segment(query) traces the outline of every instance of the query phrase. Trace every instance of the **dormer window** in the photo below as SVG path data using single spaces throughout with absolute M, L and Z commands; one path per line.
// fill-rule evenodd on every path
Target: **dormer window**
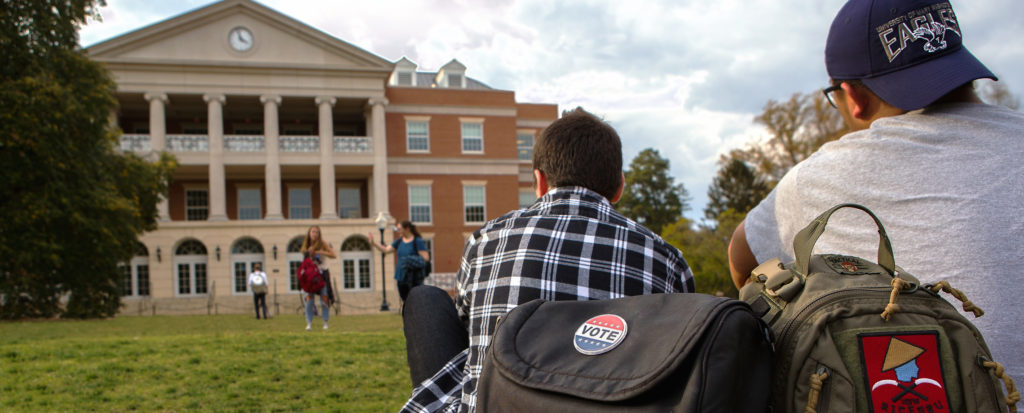
M 397 62 L 396 62 L 394 71 L 390 79 L 389 84 L 393 86 L 416 86 L 416 75 L 417 65 L 404 57 Z
M 439 87 L 454 88 L 466 88 L 465 75 L 466 67 L 456 60 L 453 60 L 444 65 L 437 74 L 434 81 Z
M 448 74 L 447 79 L 448 77 L 448 88 L 463 88 L 463 76 L 460 74 Z
M 413 86 L 413 74 L 410 72 L 399 72 L 397 75 L 397 84 L 400 86 Z

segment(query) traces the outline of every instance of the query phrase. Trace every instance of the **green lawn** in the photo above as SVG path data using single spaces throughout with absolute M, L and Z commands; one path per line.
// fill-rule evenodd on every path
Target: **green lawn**
M 396 412 L 411 392 L 400 317 L 395 314 L 376 315 L 333 317 L 330 330 L 322 331 L 316 320 L 312 332 L 304 331 L 305 322 L 301 315 L 284 315 L 267 321 L 242 315 L 128 317 L 91 321 L 0 322 L 0 411 L 299 411 Z

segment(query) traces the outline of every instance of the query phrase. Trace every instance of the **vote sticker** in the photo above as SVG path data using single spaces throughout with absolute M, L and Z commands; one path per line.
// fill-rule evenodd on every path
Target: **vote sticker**
M 586 355 L 596 355 L 605 353 L 613 349 L 623 341 L 627 333 L 627 324 L 624 319 L 616 315 L 610 314 L 605 314 L 591 318 L 578 327 L 574 335 L 574 345 L 577 351 Z

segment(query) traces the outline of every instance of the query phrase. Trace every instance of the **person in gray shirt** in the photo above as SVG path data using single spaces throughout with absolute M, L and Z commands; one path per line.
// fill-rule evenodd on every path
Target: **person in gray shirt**
M 1017 383 L 1024 383 L 1024 352 L 1016 347 L 1024 341 L 1024 306 L 1020 306 L 1024 269 L 1024 113 L 982 103 L 973 90 L 972 80 L 996 77 L 961 44 L 961 31 L 951 7 L 946 1 L 883 0 L 872 2 L 849 1 L 835 18 L 826 41 L 825 58 L 831 85 L 823 90 L 852 132 L 820 148 L 816 153 L 790 170 L 770 193 L 735 230 L 729 248 L 730 268 L 735 285 L 742 288 L 756 264 L 778 257 L 785 262 L 793 260 L 792 237 L 819 214 L 838 203 L 860 203 L 877 213 L 891 238 L 897 264 L 924 282 L 947 280 L 987 313 L 982 317 L 966 316 L 980 329 L 994 356 Z M 874 258 L 879 240 L 870 219 L 856 211 L 838 212 L 817 244 L 818 252 L 835 252 Z

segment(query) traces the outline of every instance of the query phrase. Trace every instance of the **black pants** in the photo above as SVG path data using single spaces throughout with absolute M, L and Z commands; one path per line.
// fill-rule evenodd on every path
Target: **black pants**
M 409 289 L 402 316 L 407 346 L 407 360 L 409 365 L 411 380 L 414 387 L 424 380 L 430 378 L 443 367 L 453 357 L 468 347 L 468 330 L 466 325 L 459 317 L 453 301 L 447 292 L 436 287 L 424 285 Z
M 268 314 L 266 302 L 266 297 L 267 293 L 254 293 L 254 305 L 256 313 L 256 318 L 259 319 L 260 317 L 260 309 L 262 306 L 263 312 L 263 319 L 269 319 Z

